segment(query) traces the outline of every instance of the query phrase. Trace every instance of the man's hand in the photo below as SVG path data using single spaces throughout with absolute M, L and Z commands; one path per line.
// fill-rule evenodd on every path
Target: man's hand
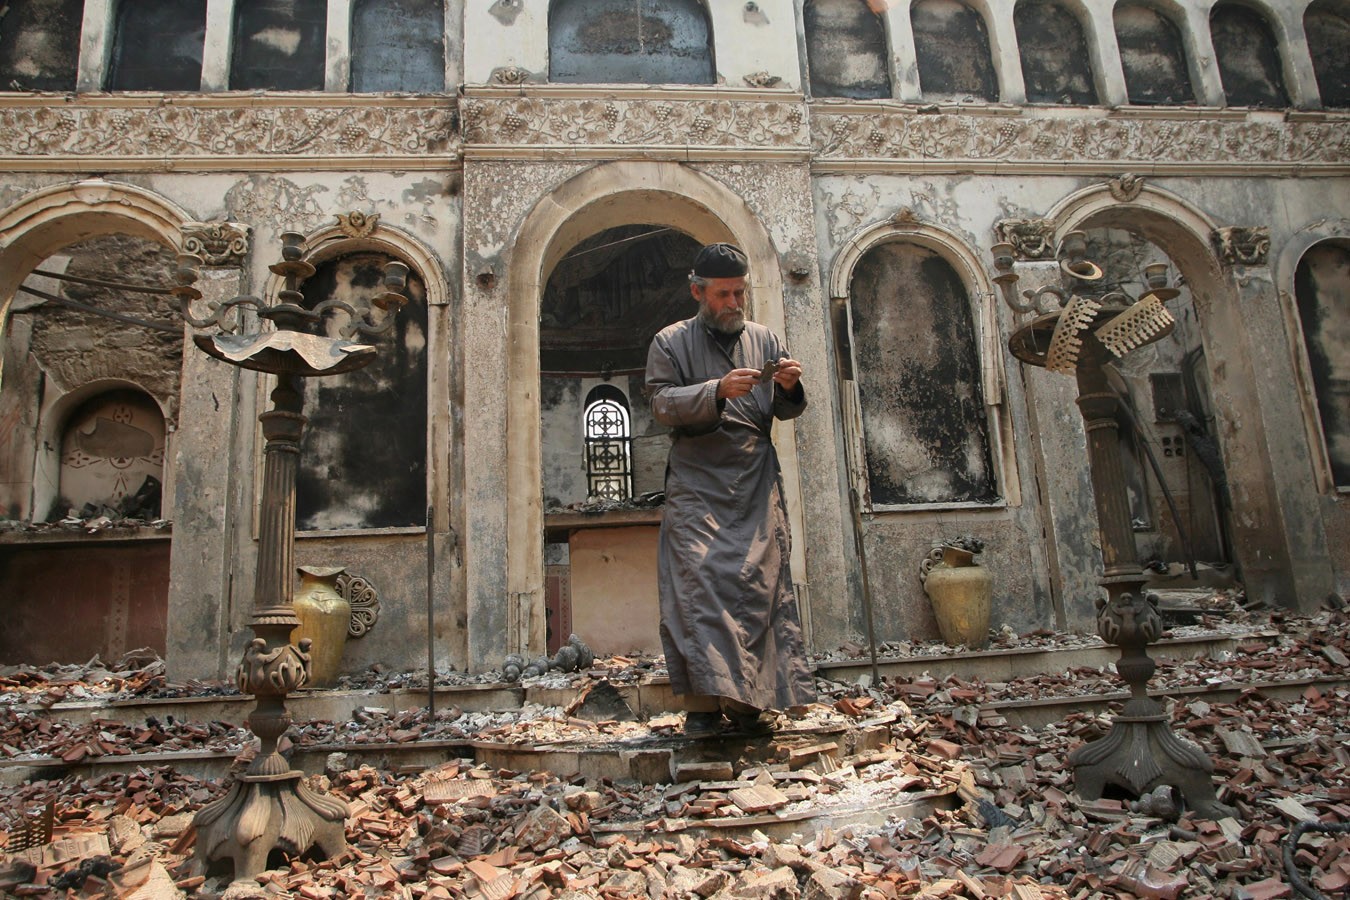
M 757 385 L 761 384 L 762 373 L 761 369 L 737 368 L 728 373 L 719 380 L 717 392 L 717 399 L 729 399 L 743 396 L 751 392 Z M 786 391 L 793 391 L 802 376 L 802 367 L 800 362 L 789 358 L 783 358 L 777 361 L 778 366 L 772 380 Z
M 778 361 L 778 368 L 773 377 L 774 381 L 786 391 L 791 392 L 797 386 L 802 374 L 802 367 L 800 362 L 789 358 L 783 358 Z
M 747 395 L 760 383 L 761 370 L 752 368 L 737 368 L 723 376 L 718 382 L 717 399 L 731 399 Z

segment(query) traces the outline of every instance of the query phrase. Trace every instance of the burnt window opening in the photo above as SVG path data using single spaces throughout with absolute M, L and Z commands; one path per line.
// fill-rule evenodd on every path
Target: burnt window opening
M 1321 426 L 1334 483 L 1341 488 L 1350 487 L 1350 242 L 1321 242 L 1308 250 L 1299 262 L 1295 275 L 1295 295 Z
M 599 385 L 590 391 L 586 399 L 583 421 L 586 467 L 588 483 L 588 499 L 623 501 L 633 497 L 632 476 L 632 439 L 630 415 L 627 399 L 619 389 L 611 385 Z
M 868 492 L 872 507 L 959 502 L 994 502 L 997 498 L 975 325 L 968 291 L 953 267 L 934 250 L 898 240 L 875 247 L 862 256 L 853 274 L 850 289 L 852 339 L 861 415 Z
M 892 97 L 888 60 L 890 54 L 883 20 L 864 3 L 853 0 L 808 0 L 802 8 L 811 95 L 818 98 L 875 99 Z
M 79 46 L 83 15 L 83 0 L 26 0 L 19 3 L 9 3 L 0 22 L 0 91 L 74 91 L 77 83 Z
M 647 353 L 654 335 L 667 325 L 692 317 L 697 311 L 687 277 L 700 245 L 692 237 L 668 227 L 646 223 L 612 227 L 586 238 L 566 252 L 548 276 L 540 304 L 540 430 L 545 508 L 557 509 L 585 501 L 591 493 L 584 424 L 594 389 L 609 386 L 617 396 L 636 398 L 643 393 Z M 655 421 L 646 402 L 628 405 L 631 445 L 631 497 L 662 490 L 669 444 L 668 429 Z
M 1229 106 L 1280 107 L 1289 105 L 1288 95 L 1284 85 L 1281 64 L 1274 32 L 1264 16 L 1252 8 L 1235 3 L 1223 3 L 1215 6 L 1210 15 L 1211 36 L 1227 102 Z
M 1171 19 L 1148 6 L 1137 4 L 1119 4 L 1114 8 L 1113 21 L 1123 67 L 1129 103 L 1139 105 L 1178 105 L 1195 103 L 1181 31 Z
M 206 0 L 164 0 L 152 5 L 124 0 L 117 7 L 114 36 L 107 89 L 117 91 L 198 91 L 200 86 L 206 23 Z
M 1014 22 L 1027 98 L 1029 103 L 1080 105 L 1092 105 L 1098 102 L 1087 43 L 1082 26 L 1076 16 L 1060 3 L 1043 0 L 1022 0 L 1014 9 Z
M 369 310 L 376 326 L 392 315 L 396 320 L 389 331 L 362 339 L 378 349 L 376 361 L 354 372 L 306 380 L 303 413 L 309 420 L 302 438 L 297 486 L 297 529 L 313 531 L 421 526 L 425 524 L 428 345 L 428 318 L 425 283 L 413 272 L 403 293 L 409 300 L 401 309 L 372 309 L 371 298 L 383 290 L 383 269 L 392 257 L 381 253 L 356 253 L 318 264 L 316 273 L 301 285 L 307 308 L 337 296 L 362 311 Z M 332 337 L 340 323 L 329 319 L 327 326 Z
M 1350 19 L 1336 10 L 1325 0 L 1317 0 L 1308 7 L 1304 17 L 1304 28 L 1322 103 L 1328 107 L 1350 107 Z
M 554 83 L 665 84 L 713 84 L 716 80 L 708 12 L 698 0 L 554 0 L 549 10 L 549 79 Z
M 327 0 L 236 0 L 229 88 L 237 90 L 319 91 L 324 89 Z
M 998 81 L 993 65 L 986 25 L 980 13 L 958 0 L 919 0 L 911 8 L 911 21 L 914 37 L 920 84 L 924 98 L 980 99 L 993 102 L 998 100 Z
M 444 0 L 356 0 L 352 20 L 351 90 L 358 93 L 379 92 L 401 92 L 432 93 L 445 91 Z
M 96 395 L 76 409 L 66 422 L 61 438 L 59 494 L 53 519 L 71 513 L 81 518 L 108 517 L 152 520 L 160 518 L 166 430 L 164 418 L 156 402 L 142 391 L 119 389 Z

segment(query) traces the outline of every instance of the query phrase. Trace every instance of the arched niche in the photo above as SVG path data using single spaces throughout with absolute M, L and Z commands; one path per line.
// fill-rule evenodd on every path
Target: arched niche
M 351 90 L 356 93 L 379 92 L 407 92 L 432 93 L 445 91 L 445 19 L 444 0 L 355 0 L 352 15 L 351 44 Z
M 0 34 L 0 91 L 73 91 L 76 86 L 84 0 L 26 0 L 7 5 Z
M 1307 249 L 1300 257 L 1294 275 L 1293 296 L 1315 405 L 1316 423 L 1331 482 L 1339 490 L 1350 491 L 1350 237 L 1320 241 Z
M 1344 5 L 1325 0 L 1314 0 L 1305 11 L 1303 24 L 1323 106 L 1337 108 L 1350 107 L 1350 13 Z
M 229 88 L 236 90 L 321 91 L 324 87 L 327 22 L 327 0 L 235 0 Z
M 1027 98 L 1030 103 L 1085 105 L 1097 104 L 1097 92 L 1091 65 L 1091 56 L 1082 23 L 1068 6 L 1055 0 L 1020 0 L 1014 10 L 1014 23 Z
M 637 222 L 672 228 L 690 236 L 700 245 L 718 241 L 738 242 L 749 258 L 754 286 L 750 317 L 782 335 L 784 326 L 783 287 L 778 254 L 766 229 L 742 199 L 716 181 L 683 166 L 658 162 L 622 161 L 595 166 L 571 178 L 537 203 L 520 226 L 507 282 L 506 440 L 506 592 L 512 603 L 525 605 L 505 612 L 506 650 L 541 652 L 546 646 L 544 603 L 542 468 L 540 429 L 540 305 L 547 276 L 571 249 L 587 238 L 618 224 Z M 793 423 L 784 421 L 776 426 L 777 443 L 794 540 L 792 561 L 794 579 L 805 580 L 805 558 L 802 548 L 801 492 Z M 489 575 L 470 572 L 470 613 L 499 602 L 499 592 L 489 597 L 473 596 L 475 578 L 487 583 Z
M 1211 36 L 1227 103 L 1231 106 L 1282 107 L 1289 105 L 1289 96 L 1285 87 L 1277 39 L 1271 23 L 1263 13 L 1252 7 L 1236 2 L 1223 2 L 1215 5 L 1210 14 Z
M 1124 73 L 1129 103 L 1137 105 L 1174 105 L 1195 103 L 1181 30 L 1169 15 L 1145 3 L 1121 2 L 1113 9 L 1113 21 Z
M 847 0 L 806 0 L 802 9 L 811 95 L 820 98 L 874 99 L 891 97 L 891 87 L 888 44 L 884 20 L 866 4 Z
M 206 0 L 160 0 L 153 4 L 126 2 L 117 4 L 107 88 L 114 91 L 195 91 L 200 90 L 206 22 Z
M 698 0 L 646 0 L 640 4 L 629 0 L 552 0 L 549 9 L 549 81 L 557 83 L 677 84 L 711 84 L 716 82 L 711 23 L 706 7 Z
M 845 363 L 853 378 L 845 384 L 850 451 L 860 494 L 874 511 L 995 504 L 1020 500 L 1014 470 L 1004 451 L 1002 352 L 993 336 L 998 333 L 993 311 L 982 299 L 992 295 L 982 267 L 961 240 L 944 229 L 920 223 L 886 223 L 866 229 L 847 243 L 831 269 L 831 297 L 847 303 L 851 358 Z
M 968 99 L 998 101 L 998 76 L 993 65 L 987 27 L 980 12 L 959 0 L 918 0 L 910 7 L 911 23 L 914 35 L 920 84 L 924 97 L 938 99 Z
M 59 515 L 71 511 L 80 518 L 98 517 L 160 519 L 166 432 L 164 416 L 153 399 L 145 392 L 128 388 L 115 388 L 94 394 L 72 411 L 60 427 L 58 497 Z

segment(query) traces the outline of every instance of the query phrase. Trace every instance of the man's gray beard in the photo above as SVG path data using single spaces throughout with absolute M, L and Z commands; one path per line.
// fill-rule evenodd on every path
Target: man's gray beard
M 745 318 L 743 313 L 739 314 L 737 324 L 733 327 L 727 327 L 718 322 L 716 318 L 710 311 L 708 307 L 705 305 L 700 307 L 698 317 L 705 326 L 714 331 L 728 335 L 737 335 L 743 330 Z

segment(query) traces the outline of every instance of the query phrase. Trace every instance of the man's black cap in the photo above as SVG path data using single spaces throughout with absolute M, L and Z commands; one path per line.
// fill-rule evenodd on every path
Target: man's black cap
M 738 248 L 728 243 L 713 243 L 702 248 L 695 258 L 693 268 L 694 275 L 706 278 L 723 278 L 744 276 L 748 274 L 748 260 L 744 253 Z

